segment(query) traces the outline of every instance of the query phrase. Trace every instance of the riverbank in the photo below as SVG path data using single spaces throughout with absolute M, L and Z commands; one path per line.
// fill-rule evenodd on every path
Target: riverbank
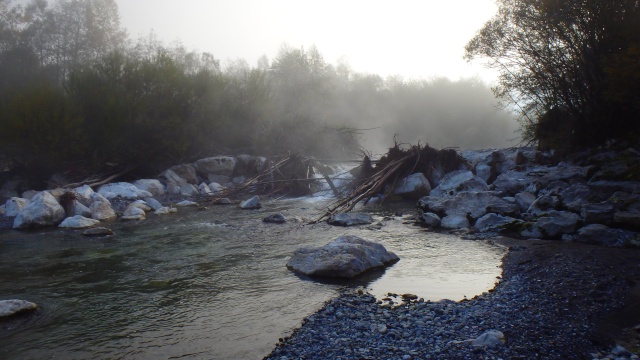
M 614 347 L 614 338 L 629 350 L 637 350 L 638 333 L 631 329 L 640 323 L 637 284 L 640 279 L 640 250 L 634 249 L 606 248 L 590 245 L 539 240 L 518 240 L 502 238 L 495 241 L 511 249 L 503 260 L 503 276 L 496 289 L 466 301 L 405 302 L 395 308 L 386 301 L 379 301 L 367 294 L 347 293 L 330 301 L 317 313 L 303 320 L 303 325 L 290 337 L 279 343 L 267 359 L 417 359 L 430 358 L 453 359 L 581 359 L 606 358 Z M 489 330 L 498 330 L 504 334 L 504 341 L 492 347 L 472 345 L 471 341 Z M 618 348 L 616 358 L 631 358 L 635 356 Z M 396 306 L 402 299 L 393 297 Z

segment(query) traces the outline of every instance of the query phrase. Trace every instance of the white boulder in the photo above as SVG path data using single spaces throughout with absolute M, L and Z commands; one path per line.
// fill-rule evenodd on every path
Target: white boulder
M 11 299 L 9 300 L 0 300 L 0 318 L 12 316 L 24 312 L 36 310 L 38 306 L 34 303 L 28 301 L 16 299 Z
M 157 197 L 165 195 L 165 187 L 159 180 L 155 179 L 140 179 L 133 182 L 133 185 L 139 189 L 147 191 L 153 195 L 151 196 Z
M 108 199 L 111 199 L 119 196 L 126 199 L 136 199 L 148 197 L 152 197 L 152 194 L 146 190 L 142 190 L 130 183 L 124 182 L 119 182 L 117 183 L 111 183 L 103 185 L 99 188 L 98 193 Z
M 65 218 L 59 226 L 61 228 L 70 228 L 74 229 L 87 228 L 95 225 L 101 222 L 98 220 L 87 218 L 80 215 L 74 215 L 76 216 Z
M 24 198 L 13 197 L 6 201 L 5 206 L 5 216 L 13 217 L 18 215 L 19 212 L 28 204 L 29 200 Z
M 54 226 L 59 224 L 65 217 L 65 212 L 63 208 L 48 191 L 42 191 L 35 196 L 18 214 L 14 220 L 13 227 L 17 229 L 35 227 Z

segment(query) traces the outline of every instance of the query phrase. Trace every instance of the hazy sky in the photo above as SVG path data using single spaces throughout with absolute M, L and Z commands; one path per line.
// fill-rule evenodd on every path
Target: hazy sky
M 228 61 L 242 58 L 254 66 L 260 56 L 265 55 L 271 60 L 275 57 L 282 44 L 297 47 L 317 46 L 327 62 L 335 64 L 341 59 L 346 60 L 356 72 L 374 73 L 383 76 L 400 75 L 406 78 L 427 79 L 436 76 L 444 76 L 454 79 L 478 75 L 486 81 L 493 81 L 496 77 L 479 63 L 467 64 L 462 58 L 465 44 L 496 11 L 494 0 L 399 0 L 392 1 L 370 0 L 364 1 L 354 0 L 116 0 L 120 10 L 122 25 L 127 28 L 132 38 L 147 35 L 152 29 L 160 39 L 168 42 L 179 40 L 189 48 L 211 53 L 224 64 Z

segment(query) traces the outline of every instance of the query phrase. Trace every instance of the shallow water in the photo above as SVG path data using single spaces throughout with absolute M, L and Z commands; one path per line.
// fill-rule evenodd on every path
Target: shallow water
M 378 297 L 388 292 L 412 293 L 431 300 L 471 297 L 492 287 L 498 275 L 502 250 L 486 243 L 460 240 L 454 236 L 430 233 L 402 222 L 400 217 L 383 218 L 384 213 L 375 216 L 382 226 L 351 228 L 332 227 L 325 224 L 309 226 L 303 222 L 319 214 L 321 202 L 301 199 L 263 203 L 263 210 L 243 211 L 233 206 L 210 206 L 206 209 L 180 209 L 178 215 L 161 217 L 151 216 L 142 223 L 115 222 L 108 224 L 117 234 L 108 238 L 84 238 L 76 231 L 47 230 L 32 232 L 0 231 L 0 299 L 20 298 L 38 303 L 42 307 L 36 314 L 0 322 L 0 359 L 37 359 L 50 358 L 73 359 L 100 358 L 153 359 L 258 359 L 268 354 L 280 337 L 289 334 L 301 321 L 346 287 L 365 286 Z M 400 256 L 401 260 L 393 266 L 356 283 L 322 283 L 299 277 L 287 270 L 285 265 L 293 250 L 303 246 L 320 246 L 342 234 L 351 234 L 379 242 Z M 264 224 L 260 219 L 277 211 L 289 218 L 300 218 L 284 225 Z

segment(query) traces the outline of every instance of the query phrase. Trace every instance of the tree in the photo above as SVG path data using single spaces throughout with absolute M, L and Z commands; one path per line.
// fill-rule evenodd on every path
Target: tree
M 621 106 L 621 100 L 628 101 L 637 96 L 637 82 L 622 82 L 620 77 L 640 77 L 640 62 L 636 61 L 640 44 L 640 8 L 637 0 L 497 0 L 499 12 L 479 30 L 466 46 L 465 59 L 470 60 L 480 57 L 488 59 L 487 67 L 499 70 L 499 85 L 493 89 L 496 96 L 514 104 L 520 111 L 524 125 L 524 139 L 540 141 L 541 145 L 559 146 L 563 144 L 571 147 L 593 145 L 610 138 L 619 138 L 640 132 L 640 107 L 637 100 L 628 106 Z

